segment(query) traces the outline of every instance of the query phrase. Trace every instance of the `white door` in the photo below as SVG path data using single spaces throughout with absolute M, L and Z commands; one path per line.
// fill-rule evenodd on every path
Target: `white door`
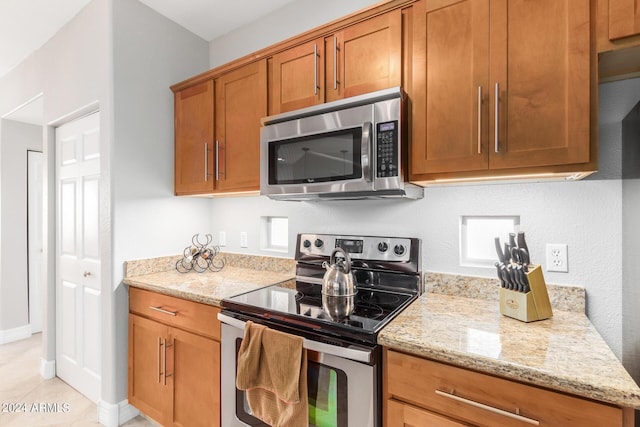
M 35 151 L 28 151 L 28 255 L 27 259 L 28 265 L 29 320 L 32 334 L 42 331 L 42 274 L 43 262 L 42 258 L 43 232 L 43 153 Z
M 100 398 L 101 364 L 101 300 L 99 222 L 100 135 L 99 128 L 100 116 L 97 112 L 56 128 L 57 237 L 56 312 L 56 375 L 95 402 Z

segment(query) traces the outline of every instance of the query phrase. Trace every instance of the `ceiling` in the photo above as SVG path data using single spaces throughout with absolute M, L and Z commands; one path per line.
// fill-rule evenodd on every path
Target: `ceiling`
M 0 0 L 0 78 L 10 71 L 43 45 L 92 0 Z M 205 40 L 210 41 L 235 29 L 257 19 L 295 0 L 245 0 L 239 1 L 217 0 L 139 0 L 144 4 L 189 30 Z M 43 124 L 43 110 L 42 97 L 38 97 L 3 116 L 3 118 L 35 124 Z
M 61 28 L 68 22 L 84 7 L 92 0 L 0 0 L 0 78 L 7 73 L 44 44 Z M 253 21 L 295 0 L 245 0 L 239 1 L 217 0 L 139 0 L 144 4 L 196 34 L 205 40 L 210 41 L 236 28 Z

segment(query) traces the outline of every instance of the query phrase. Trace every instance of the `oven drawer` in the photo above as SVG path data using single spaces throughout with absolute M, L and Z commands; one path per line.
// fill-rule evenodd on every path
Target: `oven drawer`
M 156 320 L 170 326 L 174 326 L 216 339 L 220 341 L 220 323 L 217 318 L 220 309 L 216 307 L 137 288 L 130 287 L 129 306 L 130 312 L 138 314 L 148 318 Z
M 520 383 L 388 350 L 386 350 L 386 370 L 385 380 L 388 398 L 404 401 L 430 410 L 458 420 L 480 426 L 525 426 L 529 425 L 598 427 L 604 425 L 612 427 L 623 425 L 623 412 L 620 408 Z

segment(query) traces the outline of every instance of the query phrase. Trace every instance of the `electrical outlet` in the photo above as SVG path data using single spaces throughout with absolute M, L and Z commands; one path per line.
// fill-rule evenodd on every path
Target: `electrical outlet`
M 547 263 L 546 270 L 550 272 L 568 272 L 568 248 L 567 244 L 546 244 L 546 259 Z
M 220 231 L 219 234 L 219 239 L 218 239 L 220 248 L 221 247 L 225 247 L 227 245 L 226 240 L 226 232 L 224 231 Z
M 240 247 L 243 248 L 247 248 L 248 246 L 248 237 L 247 232 L 241 232 L 240 235 Z

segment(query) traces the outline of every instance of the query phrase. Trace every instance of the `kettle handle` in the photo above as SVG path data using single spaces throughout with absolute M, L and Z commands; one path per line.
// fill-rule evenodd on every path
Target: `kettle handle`
M 346 261 L 345 265 L 345 269 L 344 273 L 349 273 L 351 268 L 351 261 L 349 256 L 347 252 L 345 251 L 340 247 L 336 247 L 332 252 L 330 258 L 330 263 L 332 266 L 336 264 L 335 254 L 339 253 L 343 255 L 342 256 L 345 260 Z

